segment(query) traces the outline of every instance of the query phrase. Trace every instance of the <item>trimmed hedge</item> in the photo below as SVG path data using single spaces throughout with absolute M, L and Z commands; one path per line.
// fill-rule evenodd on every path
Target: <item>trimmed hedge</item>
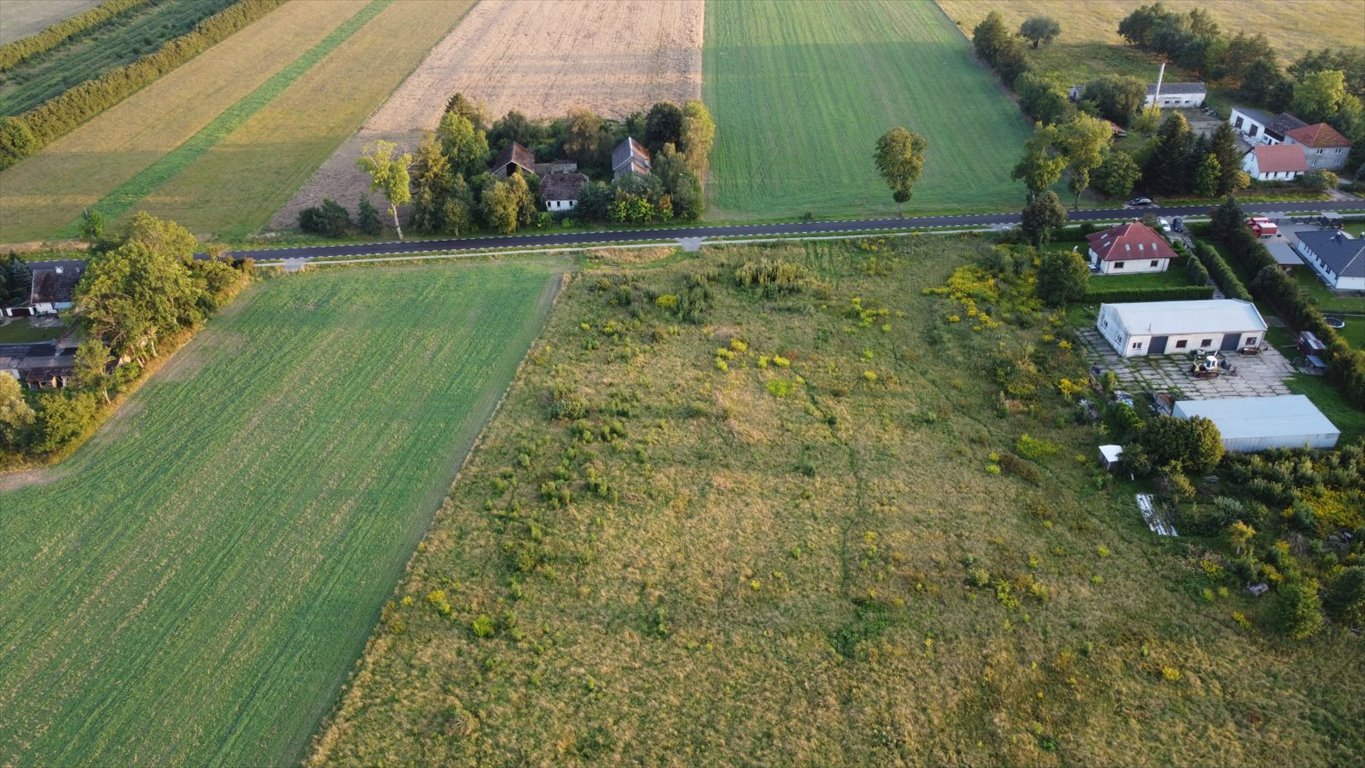
M 1205 242 L 1201 241 L 1195 244 L 1194 251 L 1195 259 L 1190 261 L 1201 265 L 1206 277 L 1210 277 L 1219 287 L 1227 298 L 1239 299 L 1252 302 L 1252 295 L 1232 268 L 1212 246 Z
M 10 148 L 0 154 L 0 169 L 7 167 L 27 154 L 31 154 L 144 87 L 280 6 L 286 0 L 240 0 L 231 6 L 201 22 L 193 31 L 169 41 L 159 49 L 127 65 L 109 71 L 98 77 L 76 86 L 16 118 L 28 128 L 33 140 L 23 155 Z
M 0 46 L 0 72 L 6 71 L 27 59 L 56 47 L 74 36 L 93 30 L 134 8 L 146 4 L 150 0 L 107 0 L 96 7 L 55 24 L 36 34 Z
M 1173 286 L 1157 288 L 1122 288 L 1098 291 L 1087 291 L 1084 300 L 1089 303 L 1102 302 L 1106 303 L 1156 301 L 1200 300 L 1212 298 L 1214 291 L 1213 287 L 1206 285 L 1202 286 Z

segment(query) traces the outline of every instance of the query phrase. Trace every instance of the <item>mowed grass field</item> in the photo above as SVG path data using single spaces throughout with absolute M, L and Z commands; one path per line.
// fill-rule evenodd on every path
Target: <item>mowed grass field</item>
M 14 115 L 35 107 L 68 89 L 161 48 L 164 43 L 190 31 L 201 21 L 230 5 L 234 0 L 182 0 L 168 3 L 163 0 L 134 9 L 111 20 L 91 34 L 67 42 L 21 63 L 13 69 L 0 73 L 0 114 Z
M 1365 645 L 1343 630 L 1295 644 L 1274 633 L 1273 603 L 1240 593 L 1204 598 L 1199 541 L 1153 537 L 1139 516 L 1129 485 L 1106 479 L 1093 460 L 1097 435 L 1052 391 L 1039 399 L 1036 413 L 1004 410 L 997 398 L 996 359 L 1036 345 L 1060 371 L 1085 370 L 1085 359 L 1053 340 L 1047 321 L 978 329 L 943 298 L 926 294 L 987 245 L 971 238 L 919 237 L 883 241 L 707 248 L 698 256 L 646 264 L 598 262 L 567 288 L 493 423 L 413 562 L 310 765 L 994 766 L 1354 765 L 1364 753 Z M 765 259 L 798 266 L 819 283 L 768 299 L 735 284 L 740 265 Z M 1052 447 L 1036 459 L 1037 485 L 990 465 L 1027 435 Z M 667 308 L 702 276 L 710 287 L 708 307 L 694 325 Z
M 134 395 L 94 440 L 32 485 L 0 492 L 0 765 L 9 766 L 287 765 L 298 761 L 349 670 L 462 459 L 541 325 L 558 285 L 557 266 L 529 262 L 337 270 L 267 280 L 244 294 Z
M 935 5 L 922 2 L 778 2 L 774 0 L 713 0 L 707 3 L 702 92 L 718 126 L 709 182 L 711 219 L 794 218 L 808 211 L 818 217 L 880 215 L 897 210 L 871 161 L 876 138 L 898 124 L 927 137 L 928 149 L 924 171 L 905 210 L 912 213 L 1006 209 L 1022 207 L 1024 189 L 1008 177 L 1030 129 L 1026 121 L 972 54 L 968 43 Z
M 261 229 L 337 148 L 351 136 L 466 13 L 475 0 L 444 0 L 438 3 L 407 0 L 390 5 L 222 141 L 147 196 L 141 208 L 184 225 L 196 233 L 234 241 Z M 356 199 L 338 201 L 354 208 Z M 372 196 L 377 206 L 384 207 L 376 194 Z
M 251 25 L 33 155 L 0 173 L 0 242 L 23 242 L 50 238 L 80 217 L 81 212 L 202 129 L 205 125 L 307 51 L 366 5 L 365 0 L 313 0 L 285 4 Z
M 1058 20 L 1063 32 L 1055 42 L 1030 53 L 1031 62 L 1043 72 L 1054 73 L 1068 81 L 1081 82 L 1103 74 L 1120 73 L 1155 82 L 1160 58 L 1131 47 L 1117 34 L 1118 23 L 1136 8 L 1149 3 L 1130 0 L 1094 0 L 1086 2 L 1068 2 L 1064 0 L 1010 0 L 1006 2 L 984 2 L 980 0 L 937 0 L 938 5 L 968 34 L 990 11 L 999 11 L 1010 29 L 1017 30 L 1024 20 L 1041 14 Z M 1365 47 L 1365 4 L 1335 0 L 1162 0 L 1165 7 L 1182 13 L 1198 7 L 1208 11 L 1226 35 L 1263 33 L 1278 52 L 1282 64 L 1288 64 L 1308 49 Z M 1180 70 L 1167 67 L 1167 81 L 1197 79 Z

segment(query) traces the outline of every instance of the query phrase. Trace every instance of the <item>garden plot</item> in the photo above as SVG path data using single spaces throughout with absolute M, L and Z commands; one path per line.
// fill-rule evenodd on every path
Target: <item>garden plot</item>
M 367 178 L 354 167 L 365 144 L 380 139 L 396 142 L 408 150 L 416 146 L 424 132 L 436 129 L 449 96 L 459 91 L 485 103 L 491 120 L 515 109 L 531 117 L 556 117 L 574 106 L 585 106 L 609 117 L 622 117 L 660 100 L 683 101 L 700 98 L 704 2 L 700 0 L 593 2 L 586 0 L 486 0 L 477 5 L 355 134 L 343 144 L 271 222 L 273 227 L 294 227 L 299 211 L 330 197 L 350 207 L 367 188 Z

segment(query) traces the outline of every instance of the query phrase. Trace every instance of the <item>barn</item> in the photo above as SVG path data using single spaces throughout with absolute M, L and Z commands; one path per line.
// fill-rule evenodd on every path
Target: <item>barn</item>
M 1095 326 L 1108 343 L 1123 357 L 1184 353 L 1195 351 L 1231 351 L 1258 346 L 1264 337 L 1267 325 L 1252 302 L 1232 299 L 1101 304 Z
M 536 162 L 534 153 L 524 146 L 516 142 L 512 142 L 497 155 L 490 168 L 490 173 L 496 177 L 506 179 L 512 174 L 521 172 L 536 175 Z
M 1329 449 L 1335 446 L 1340 436 L 1340 431 L 1305 395 L 1284 395 L 1269 397 L 1241 397 L 1204 400 L 1185 400 L 1175 402 L 1172 414 L 1177 418 L 1187 419 L 1197 416 L 1207 418 L 1218 427 L 1225 449 L 1232 452 L 1251 452 L 1280 448 L 1309 448 Z

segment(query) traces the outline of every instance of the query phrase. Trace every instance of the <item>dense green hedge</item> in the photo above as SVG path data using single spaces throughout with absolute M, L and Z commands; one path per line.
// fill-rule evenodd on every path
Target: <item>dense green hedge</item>
M 1084 301 L 1091 303 L 1099 302 L 1108 303 L 1160 301 L 1199 300 L 1212 298 L 1214 289 L 1210 286 L 1170 286 L 1166 287 L 1132 288 L 1121 288 L 1097 291 L 1093 290 L 1088 291 Z
M 1201 241 L 1194 246 L 1194 253 L 1197 261 L 1204 268 L 1206 276 L 1211 277 L 1227 298 L 1239 299 L 1247 301 L 1253 301 L 1252 295 L 1233 269 L 1212 246 L 1205 242 Z
M 72 37 L 95 29 L 113 19 L 138 6 L 146 4 L 150 0 L 108 0 L 96 7 L 53 25 L 34 35 L 0 46 L 0 72 L 8 70 L 26 59 L 54 48 Z
M 231 6 L 201 22 L 193 31 L 168 42 L 156 51 L 75 87 L 14 119 L 26 128 L 31 141 L 22 148 L 7 142 L 0 144 L 0 169 L 7 167 L 26 155 L 32 153 L 132 94 L 278 7 L 286 0 L 240 0 Z
M 1299 288 L 1295 280 L 1281 269 L 1265 247 L 1244 224 L 1244 215 L 1234 201 L 1230 200 L 1214 210 L 1209 231 L 1224 247 L 1229 256 L 1247 273 L 1255 276 L 1250 286 L 1252 295 L 1272 306 L 1283 321 L 1295 330 L 1312 332 L 1327 345 L 1328 378 L 1340 388 L 1347 400 L 1359 407 L 1365 408 L 1365 351 L 1352 349 L 1347 341 L 1325 323 L 1321 312 Z

